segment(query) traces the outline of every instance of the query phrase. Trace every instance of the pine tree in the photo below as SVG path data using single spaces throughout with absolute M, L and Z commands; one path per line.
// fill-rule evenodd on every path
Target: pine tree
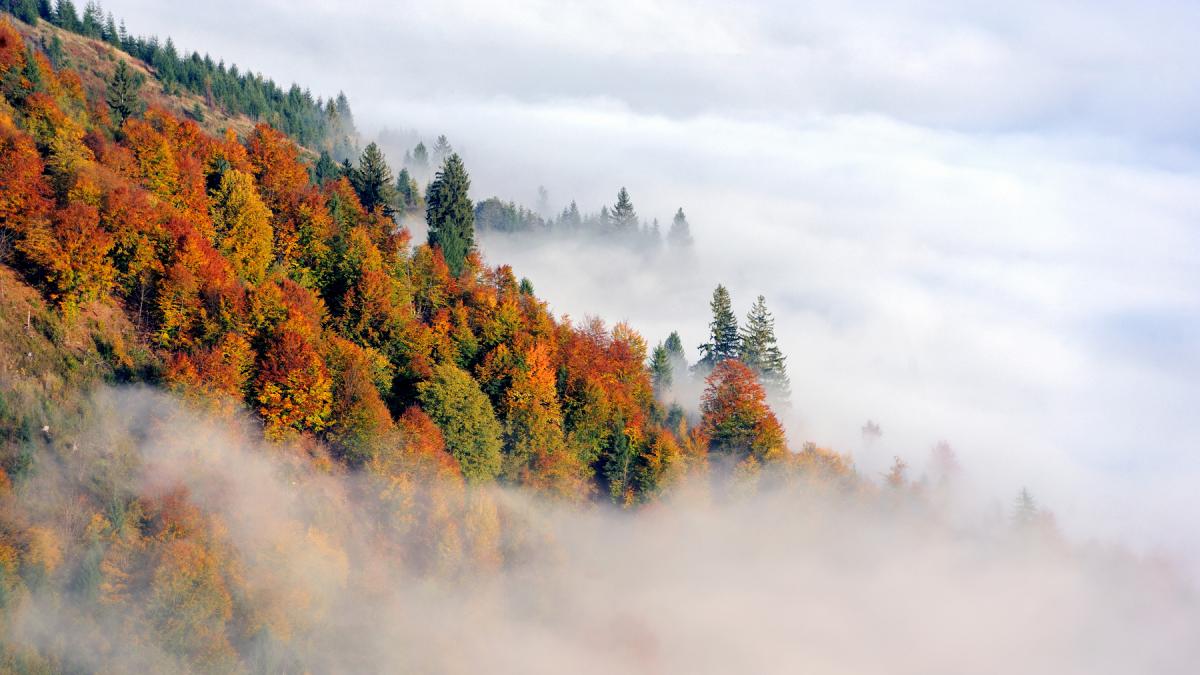
M 664 346 L 667 352 L 673 376 L 677 374 L 683 374 L 687 372 L 688 366 L 681 338 L 677 332 L 672 331 L 664 343 Z
M 313 180 L 318 185 L 322 185 L 328 181 L 335 180 L 341 176 L 341 170 L 338 164 L 334 162 L 330 154 L 326 151 L 322 151 L 320 156 L 313 168 Z
M 360 157 L 359 163 L 350 176 L 350 181 L 364 208 L 369 212 L 379 207 L 388 218 L 394 215 L 395 188 L 392 184 L 392 174 L 381 151 L 376 143 L 372 142 L 365 148 Z
M 105 96 L 105 100 L 116 118 L 116 122 L 119 127 L 127 119 L 140 113 L 142 108 L 142 103 L 138 93 L 142 83 L 141 75 L 132 71 L 124 60 L 120 60 L 108 85 Z
M 474 211 L 472 202 L 469 196 L 470 180 L 460 157 L 453 153 L 445 161 L 428 189 L 426 196 L 426 218 L 429 228 L 429 244 L 440 249 L 451 272 L 456 276 L 462 273 L 466 257 L 474 245 Z
M 659 343 L 652 352 L 650 368 L 653 386 L 656 394 L 660 397 L 672 387 L 673 381 L 673 374 L 670 359 L 670 355 L 664 343 Z
M 1039 508 L 1030 491 L 1026 488 L 1022 487 L 1018 494 L 1014 504 L 1013 522 L 1018 527 L 1029 527 L 1036 521 L 1039 515 Z
M 420 200 L 420 196 L 419 189 L 414 179 L 407 168 L 402 168 L 396 178 L 396 189 L 398 197 L 398 203 L 402 204 L 404 210 L 413 210 L 417 208 Z
M 36 0 L 19 0 L 9 5 L 9 11 L 13 12 L 19 19 L 36 27 L 39 17 L 38 6 Z
M 621 187 L 618 193 L 617 201 L 610 213 L 611 225 L 618 233 L 627 234 L 636 232 L 638 224 L 637 216 L 629 194 L 625 187 Z
M 790 383 L 786 373 L 786 358 L 778 347 L 774 329 L 774 318 L 766 307 L 764 297 L 760 294 L 747 316 L 746 328 L 741 332 L 740 359 L 759 375 L 765 387 L 771 392 L 786 398 L 790 393 L 789 389 Z
M 453 149 L 449 143 L 446 135 L 439 135 L 435 142 L 432 157 L 435 164 L 441 165 L 449 155 L 453 153 Z
M 738 357 L 740 342 L 737 320 L 732 308 L 731 298 L 727 289 L 722 285 L 718 285 L 714 291 L 710 306 L 713 318 L 710 324 L 710 341 L 699 346 L 702 356 L 696 367 L 710 370 L 725 360 Z
M 412 162 L 411 167 L 416 175 L 423 178 L 427 175 L 429 164 L 429 158 L 427 149 L 423 142 L 419 142 L 414 148 L 412 152 Z
M 673 219 L 671 226 L 668 232 L 667 239 L 669 245 L 675 249 L 687 249 L 693 247 L 694 241 L 690 232 L 690 227 L 682 208 L 679 208 Z

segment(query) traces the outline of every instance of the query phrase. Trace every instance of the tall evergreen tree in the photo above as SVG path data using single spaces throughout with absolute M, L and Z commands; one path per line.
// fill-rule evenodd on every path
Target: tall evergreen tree
M 390 217 L 394 214 L 393 204 L 395 200 L 394 186 L 392 184 L 392 174 L 381 151 L 376 143 L 372 142 L 365 148 L 360 157 L 359 163 L 350 176 L 350 181 L 364 208 L 370 211 L 380 207 L 384 214 Z
M 120 59 L 112 77 L 108 82 L 105 99 L 115 117 L 118 127 L 130 117 L 140 113 L 142 104 L 139 93 L 142 82 L 142 76 L 128 68 L 127 63 Z
M 435 142 L 432 152 L 432 157 L 435 164 L 441 165 L 449 155 L 454 152 L 445 135 L 439 135 Z
M 688 366 L 681 338 L 676 331 L 672 331 L 664 343 L 665 350 L 666 349 L 673 375 L 686 373 Z
M 654 349 L 651 357 L 650 368 L 653 386 L 657 396 L 661 397 L 665 392 L 669 391 L 673 383 L 673 374 L 668 350 L 663 343 L 659 343 Z
M 621 187 L 617 196 L 617 201 L 610 213 L 611 225 L 618 233 L 631 234 L 637 231 L 638 221 L 636 212 L 629 194 L 625 187 Z
M 686 249 L 692 246 L 694 242 L 690 230 L 690 226 L 684 213 L 682 208 L 679 208 L 673 219 L 671 226 L 668 232 L 667 239 L 668 243 L 672 248 L 679 249 Z
M 411 159 L 412 163 L 410 167 L 416 175 L 423 179 L 427 174 L 429 167 L 429 157 L 427 149 L 423 142 L 419 142 L 414 148 L 412 152 Z
M 440 249 L 447 264 L 454 275 L 461 274 L 468 254 L 474 246 L 474 211 L 472 202 L 469 196 L 470 180 L 460 157 L 453 153 L 445 161 L 426 193 L 426 218 L 429 229 L 429 244 Z
M 329 181 L 338 179 L 341 175 L 341 170 L 339 166 L 327 151 L 322 151 L 318 160 L 313 167 L 313 180 L 317 185 L 321 185 Z
M 396 178 L 396 189 L 398 197 L 398 201 L 406 211 L 416 209 L 419 203 L 420 199 L 419 189 L 415 181 L 407 168 L 402 168 Z
M 718 285 L 714 291 L 710 305 L 712 313 L 712 320 L 710 324 L 710 341 L 699 346 L 702 356 L 696 367 L 710 370 L 723 361 L 739 356 L 740 339 L 736 316 L 733 311 L 729 291 L 722 285 Z
M 6 4 L 6 9 L 14 14 L 21 20 L 32 25 L 36 25 L 39 18 L 39 12 L 38 5 L 36 0 L 16 0 Z
M 774 319 L 765 304 L 765 297 L 760 294 L 747 316 L 747 323 L 741 334 L 740 359 L 759 375 L 765 387 L 772 393 L 786 397 L 790 394 L 790 384 L 786 371 L 785 357 L 778 346 L 774 328 Z

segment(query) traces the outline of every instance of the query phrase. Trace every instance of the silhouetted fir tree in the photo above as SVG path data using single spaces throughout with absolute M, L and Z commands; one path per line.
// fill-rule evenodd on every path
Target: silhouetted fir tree
M 569 229 L 574 230 L 579 228 L 582 223 L 582 216 L 575 201 L 573 199 L 570 204 L 564 211 L 560 218 L 560 223 Z
M 1013 523 L 1018 527 L 1029 527 L 1035 522 L 1039 514 L 1039 508 L 1028 488 L 1022 487 L 1017 496 L 1014 504 L 1013 519 Z
M 419 142 L 414 148 L 412 152 L 412 163 L 410 167 L 417 176 L 423 176 L 427 175 L 429 168 L 429 158 L 427 149 L 423 142 Z
M 667 242 L 672 248 L 679 249 L 686 249 L 693 246 L 694 241 L 690 232 L 690 226 L 682 208 L 679 208 L 674 217 L 670 228 L 667 235 Z
M 108 82 L 105 94 L 105 100 L 113 114 L 115 123 L 119 127 L 129 118 L 140 113 L 143 105 L 139 93 L 142 83 L 142 76 L 130 69 L 124 60 L 119 60 L 112 77 Z
M 370 211 L 380 207 L 384 214 L 391 217 L 394 213 L 395 196 L 391 170 L 376 143 L 372 142 L 365 148 L 360 157 L 358 166 L 354 168 L 349 178 L 364 208 Z
M 664 346 L 669 358 L 669 363 L 671 367 L 673 378 L 687 373 L 688 366 L 681 338 L 676 331 L 672 331 L 664 342 Z
M 699 346 L 702 356 L 696 367 L 709 371 L 725 359 L 737 358 L 740 350 L 740 341 L 737 320 L 732 308 L 731 298 L 726 288 L 719 284 L 714 291 L 710 305 L 712 313 L 712 320 L 710 324 L 710 341 Z
M 774 318 L 767 309 L 764 296 L 759 295 L 747 316 L 746 325 L 741 333 L 740 359 L 759 375 L 764 386 L 771 392 L 786 398 L 790 393 L 790 383 L 786 373 L 786 359 L 778 346 L 774 328 Z
M 426 218 L 429 228 L 429 244 L 440 249 L 451 272 L 456 276 L 462 273 L 466 257 L 474 245 L 474 208 L 469 196 L 470 180 L 460 157 L 453 153 L 445 161 L 427 190 L 426 199 Z
M 449 155 L 454 152 L 445 135 L 439 135 L 435 142 L 432 152 L 432 158 L 435 165 L 441 165 Z
M 636 232 L 638 224 L 637 216 L 629 194 L 625 187 L 621 187 L 618 193 L 616 203 L 611 212 L 611 225 L 618 233 L 625 234 Z

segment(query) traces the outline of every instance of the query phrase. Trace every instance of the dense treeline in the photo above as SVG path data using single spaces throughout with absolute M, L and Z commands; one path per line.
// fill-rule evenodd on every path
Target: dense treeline
M 243 114 L 279 129 L 309 149 L 329 151 L 338 161 L 354 154 L 356 134 L 349 102 L 343 93 L 325 100 L 294 84 L 285 90 L 272 80 L 252 72 L 239 70 L 237 66 L 196 52 L 180 53 L 170 36 L 160 43 L 159 37 L 134 36 L 97 2 L 89 1 L 80 12 L 71 0 L 0 0 L 0 8 L 29 23 L 44 20 L 62 29 L 107 43 L 150 65 L 168 94 L 181 89 L 203 96 L 209 108 L 219 106 L 231 112 Z
M 478 203 L 475 210 L 476 221 L 481 231 L 520 235 L 546 235 L 571 238 L 580 237 L 609 242 L 645 251 L 657 251 L 666 246 L 672 251 L 683 252 L 689 251 L 694 243 L 689 222 L 682 208 L 678 208 L 665 234 L 656 218 L 649 221 L 639 218 L 628 192 L 623 186 L 618 192 L 613 206 L 604 205 L 595 213 L 583 213 L 574 200 L 558 214 L 542 215 L 548 207 L 544 202 L 537 211 L 493 196 Z M 547 202 L 543 188 L 543 201 Z
M 302 654 L 320 655 L 321 625 L 302 622 L 379 581 L 378 569 L 348 569 L 347 552 L 360 537 L 406 572 L 448 578 L 521 558 L 535 542 L 518 534 L 522 525 L 493 498 L 488 486 L 511 485 L 564 502 L 601 501 L 628 508 L 657 499 L 690 479 L 721 495 L 753 491 L 764 482 L 818 486 L 848 495 L 873 492 L 844 456 L 810 445 L 791 449 L 768 397 L 786 397 L 789 377 L 762 297 L 740 329 L 724 287 L 713 293 L 713 321 L 701 362 L 689 368 L 677 334 L 652 351 L 629 325 L 556 318 L 508 266 L 487 267 L 473 246 L 476 222 L 488 207 L 471 203 L 468 169 L 448 145 L 424 195 L 404 166 L 398 183 L 375 145 L 339 166 L 327 152 L 310 164 L 292 138 L 264 122 L 245 138 L 208 136 L 195 122 L 137 102 L 137 83 L 115 73 L 104 95 L 89 100 L 73 71 L 56 68 L 6 21 L 0 21 L 0 276 L 6 284 L 0 338 L 15 357 L 0 372 L 0 622 L 39 603 L 77 608 L 67 634 L 88 636 L 86 662 L 55 636 L 41 649 L 0 653 L 7 670 L 304 671 Z M 230 514 L 213 513 L 181 483 L 145 480 L 147 460 L 135 450 L 157 424 L 169 430 L 185 422 L 146 412 L 128 430 L 97 435 L 89 420 L 101 414 L 81 402 L 79 392 L 99 379 L 148 383 L 174 392 L 218 419 L 234 420 L 246 407 L 256 415 L 262 437 L 298 454 L 286 455 L 303 505 L 269 528 L 270 544 L 252 559 L 237 550 Z M 328 583 L 330 597 L 289 593 L 288 570 L 276 558 L 299 553 Z M 396 217 L 423 209 L 430 241 L 415 244 Z M 607 216 L 623 232 L 638 227 L 627 192 Z M 161 652 L 134 651 L 98 637 L 109 626 Z M 703 388 L 697 413 L 685 412 L 674 392 L 686 382 Z M 889 489 L 913 489 L 899 463 L 888 479 Z M 315 476 L 361 478 L 335 489 Z M 1020 504 L 1026 522 L 1040 517 L 1031 499 Z M 98 10 L 86 12 L 80 26 L 95 24 Z
M 431 243 L 414 246 L 393 218 L 394 184 L 377 148 L 369 145 L 357 162 L 321 183 L 289 138 L 264 123 L 245 140 L 207 137 L 194 122 L 154 109 L 135 115 L 116 114 L 117 101 L 85 101 L 70 71 L 56 71 L 8 26 L 4 34 L 4 170 L 4 230 L 15 248 L 10 262 L 70 317 L 94 301 L 119 300 L 163 359 L 162 381 L 177 391 L 245 402 L 259 413 L 269 438 L 313 437 L 328 443 L 349 467 L 370 464 L 390 445 L 391 431 L 411 407 L 439 421 L 467 479 L 502 478 L 580 500 L 602 493 L 619 503 L 635 503 L 655 494 L 672 471 L 703 461 L 709 420 L 695 425 L 655 397 L 645 341 L 627 326 L 557 320 L 508 267 L 486 268 L 473 248 L 474 212 L 466 170 L 456 153 L 447 156 L 423 198 Z M 736 418 L 747 427 L 772 418 L 757 378 L 727 368 L 713 370 L 711 386 L 731 385 L 742 403 L 763 400 L 761 409 Z M 786 455 L 781 435 L 767 454 Z M 447 429 L 451 422 L 469 427 L 460 434 Z

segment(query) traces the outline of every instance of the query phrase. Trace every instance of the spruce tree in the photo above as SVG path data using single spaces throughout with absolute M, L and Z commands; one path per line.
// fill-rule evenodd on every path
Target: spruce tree
M 39 18 L 39 10 L 36 0 L 18 0 L 14 2 L 7 8 L 12 12 L 20 19 L 28 24 L 36 26 Z
M 432 156 L 435 164 L 441 165 L 449 155 L 454 152 L 445 135 L 439 135 L 435 142 Z
M 394 187 L 392 183 L 392 173 L 376 143 L 372 142 L 364 150 L 360 157 L 358 166 L 354 169 L 350 177 L 350 181 L 364 208 L 370 212 L 379 207 L 387 217 L 394 215 Z
M 138 94 L 142 83 L 142 76 L 130 69 L 124 60 L 119 60 L 113 75 L 108 84 L 105 99 L 116 119 L 117 126 L 123 124 L 125 120 L 140 113 L 142 104 Z
M 659 343 L 652 352 L 650 368 L 653 386 L 656 395 L 660 397 L 671 388 L 673 381 L 673 374 L 668 350 L 663 343 Z
M 320 156 L 313 168 L 313 180 L 318 185 L 322 185 L 329 181 L 338 179 L 341 175 L 341 170 L 338 164 L 335 162 L 327 151 L 322 151 Z
M 638 224 L 637 216 L 629 194 L 625 187 L 621 187 L 618 193 L 617 201 L 610 213 L 611 225 L 618 233 L 627 234 L 636 232 Z
M 440 249 L 451 272 L 456 276 L 461 274 L 468 254 L 474 246 L 474 211 L 472 202 L 469 196 L 470 180 L 460 157 L 453 153 L 445 161 L 426 193 L 426 218 L 429 229 L 429 244 Z
M 419 142 L 414 148 L 412 152 L 412 162 L 411 167 L 416 175 L 423 178 L 427 175 L 429 159 L 427 149 L 423 142 Z
M 672 331 L 664 343 L 668 356 L 673 375 L 678 374 L 686 373 L 688 366 L 681 338 L 677 332 Z
M 696 367 L 710 370 L 723 361 L 738 357 L 740 342 L 737 320 L 733 311 L 729 291 L 722 285 L 718 285 L 714 291 L 710 306 L 712 313 L 712 320 L 710 324 L 710 341 L 699 346 L 702 356 Z
M 396 178 L 396 189 L 398 196 L 398 202 L 402 203 L 404 210 L 412 210 L 417 208 L 420 200 L 419 190 L 415 181 L 407 168 L 402 168 Z
M 789 395 L 790 383 L 786 373 L 786 358 L 778 347 L 774 329 L 774 318 L 767 309 L 764 297 L 760 294 L 747 316 L 747 323 L 741 334 L 740 359 L 759 375 L 765 387 L 771 392 L 785 397 Z
M 682 208 L 679 208 L 673 219 L 672 223 L 667 236 L 667 241 L 672 248 L 679 249 L 686 249 L 691 248 L 694 242 L 690 231 L 690 227 Z

